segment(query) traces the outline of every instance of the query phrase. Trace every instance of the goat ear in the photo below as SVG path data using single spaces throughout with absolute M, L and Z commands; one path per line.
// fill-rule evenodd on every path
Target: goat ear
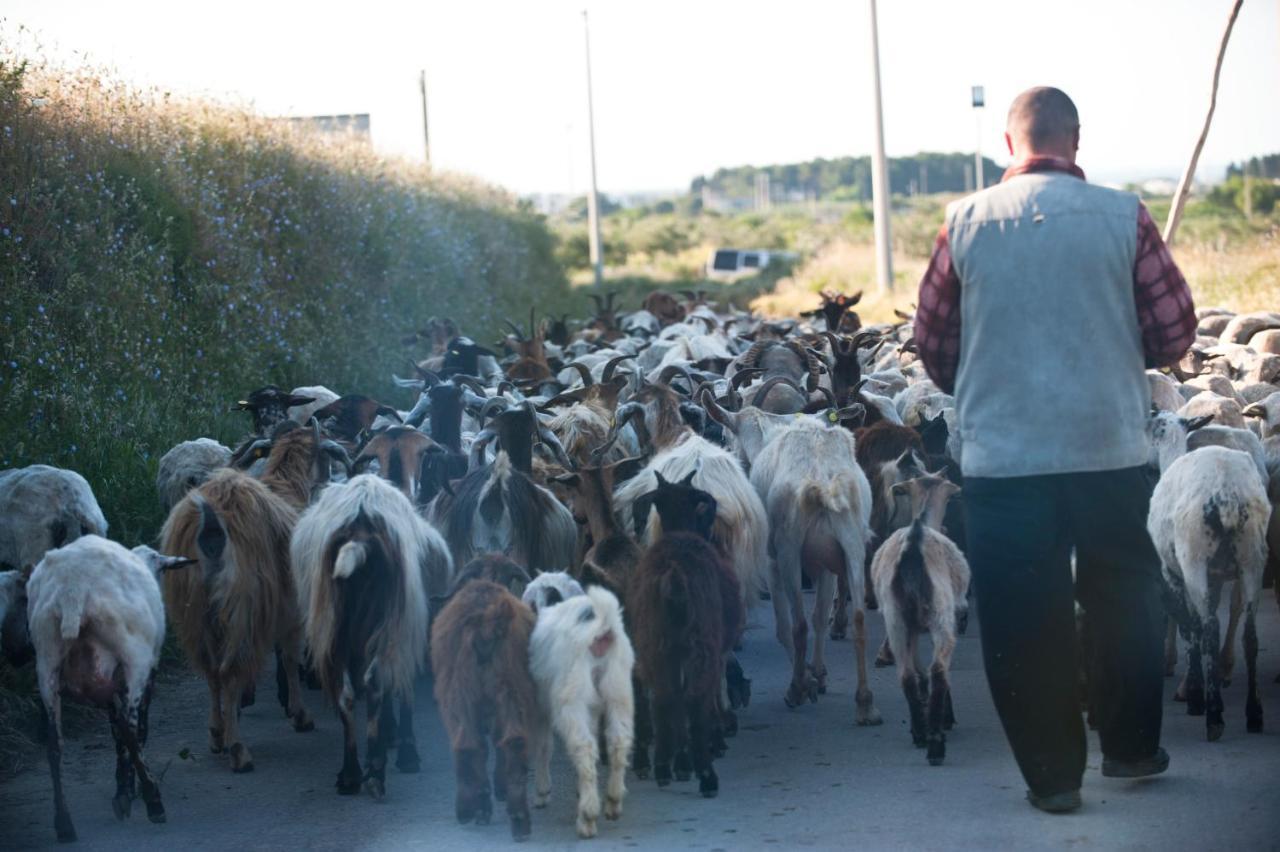
M 696 468 L 695 470 L 691 471 L 683 478 L 678 483 L 683 486 L 691 487 L 692 481 L 698 472 Z
M 860 302 L 863 296 L 863 291 L 860 290 L 845 299 L 846 304 L 851 306 Z
M 895 495 L 903 495 L 907 494 L 909 490 L 907 482 L 900 482 L 891 486 L 891 492 Z
M 1182 424 L 1188 433 L 1199 429 L 1209 424 L 1213 419 L 1214 415 L 1210 414 L 1192 418 L 1179 418 Z
M 640 472 L 644 467 L 646 462 L 644 457 L 634 457 L 621 460 L 612 466 L 615 486 L 619 483 L 624 482 L 632 478 Z
M 550 481 L 555 482 L 570 488 L 577 488 L 580 483 L 580 476 L 574 472 L 568 474 L 558 475 L 549 477 Z

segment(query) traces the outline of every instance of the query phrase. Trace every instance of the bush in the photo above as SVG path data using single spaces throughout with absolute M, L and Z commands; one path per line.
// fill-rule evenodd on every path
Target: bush
M 76 469 L 90 481 L 118 539 L 131 543 L 151 537 L 161 520 L 153 485 L 156 458 L 176 442 L 203 434 L 234 443 L 248 427 L 243 414 L 227 414 L 228 404 L 259 385 L 324 384 L 340 392 L 363 392 L 401 405 L 409 401 L 389 383 L 389 373 L 410 355 L 399 339 L 433 315 L 453 315 L 473 337 L 488 338 L 504 315 L 523 316 L 533 302 L 548 313 L 568 301 L 567 283 L 544 220 L 499 190 L 376 156 L 357 140 L 328 140 L 234 109 L 129 90 L 106 77 L 29 68 L 9 54 L 0 55 L 0 280 L 0 468 L 43 462 Z

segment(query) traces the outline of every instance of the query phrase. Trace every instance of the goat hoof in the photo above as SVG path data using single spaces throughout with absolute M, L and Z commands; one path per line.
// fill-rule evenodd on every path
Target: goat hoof
M 246 747 L 241 743 L 235 743 L 228 749 L 231 760 L 231 767 L 233 772 L 239 774 L 251 772 L 254 770 L 254 766 L 251 755 Z
M 1207 740 L 1211 742 L 1216 742 L 1221 738 L 1224 732 L 1225 726 L 1222 722 L 1209 722 L 1206 727 L 1207 733 Z
M 715 798 L 718 794 L 718 778 L 714 770 L 710 770 L 704 775 L 700 776 L 699 781 L 700 794 L 705 798 Z
M 1259 716 L 1255 717 L 1251 716 L 1247 718 L 1246 725 L 1246 729 L 1248 733 L 1259 733 L 1263 732 L 1263 719 Z
M 670 766 L 658 766 L 655 770 L 654 778 L 659 787 L 664 787 L 669 785 L 672 779 Z
M 738 733 L 739 725 L 736 713 L 730 710 L 721 712 L 721 722 L 723 735 L 726 737 L 734 737 Z
M 943 764 L 945 756 L 945 740 L 940 737 L 930 737 L 927 746 L 927 760 L 930 766 L 939 766 Z
M 876 726 L 882 724 L 882 719 L 879 711 L 872 707 L 858 707 L 855 716 L 855 721 L 858 726 Z
M 253 705 L 256 700 L 256 687 L 251 684 L 243 690 L 240 698 L 239 707 L 242 709 Z
M 147 803 L 148 820 L 155 824 L 162 824 L 166 822 L 166 814 L 163 805 L 160 801 Z
M 582 817 L 579 817 L 577 824 L 577 833 L 580 838 L 587 839 L 595 837 L 597 832 L 596 820 Z
M 529 815 L 527 813 L 511 817 L 511 832 L 513 840 L 518 841 L 525 841 L 531 834 L 531 821 Z
M 373 797 L 375 801 L 382 801 L 385 796 L 385 783 L 383 779 L 375 778 L 371 777 L 364 782 L 364 789 Z
M 621 799 L 615 799 L 611 797 L 606 797 L 606 799 L 603 811 L 605 818 L 612 821 L 620 819 L 622 812 L 623 804 Z
M 877 655 L 874 661 L 874 666 L 878 668 L 892 667 L 895 663 L 895 659 L 891 651 L 887 647 L 883 647 Z
M 788 708 L 794 709 L 807 701 L 807 690 L 792 683 L 788 688 L 784 696 L 784 702 Z
M 68 814 L 60 814 L 55 816 L 55 829 L 57 838 L 59 842 L 64 843 L 75 842 L 78 838 L 72 822 Z
M 339 795 L 354 795 L 358 793 L 361 786 L 361 782 L 358 773 L 354 773 L 340 772 L 337 777 L 336 788 Z
M 396 767 L 399 772 L 406 774 L 415 774 L 421 771 L 421 762 L 415 745 L 411 743 L 404 743 L 397 747 Z
M 644 780 L 648 779 L 650 775 L 650 765 L 647 750 L 643 749 L 635 749 L 632 761 L 632 769 L 637 779 Z
M 112 798 L 112 806 L 116 819 L 122 821 L 131 815 L 132 797 L 125 793 L 121 793 Z

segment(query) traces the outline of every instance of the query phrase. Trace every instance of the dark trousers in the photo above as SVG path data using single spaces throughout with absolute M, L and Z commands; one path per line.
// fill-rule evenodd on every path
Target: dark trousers
M 1144 467 L 1102 472 L 997 479 L 966 477 L 963 490 L 970 561 L 977 603 L 985 667 L 995 705 L 1022 774 L 1033 793 L 1047 795 L 1080 788 L 1085 765 L 1086 742 L 1077 677 L 1078 648 L 1073 602 L 1077 596 L 1088 617 L 1093 652 L 1089 667 L 1094 707 L 1104 756 L 1128 761 L 1150 756 L 1158 749 L 1162 716 L 1164 609 L 1161 592 L 1160 562 L 1145 527 L 1153 480 Z M 1073 588 L 1070 559 L 1073 546 L 1077 557 L 1077 577 Z

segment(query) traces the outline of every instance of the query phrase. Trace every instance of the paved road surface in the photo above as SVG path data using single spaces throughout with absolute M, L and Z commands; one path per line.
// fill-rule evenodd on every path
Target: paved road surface
M 1164 741 L 1174 760 L 1170 772 L 1159 779 L 1127 782 L 1101 778 L 1094 738 L 1080 813 L 1054 818 L 1026 805 L 1023 785 L 1003 742 L 983 677 L 976 627 L 963 637 L 955 658 L 953 688 L 958 725 L 950 737 L 946 766 L 932 769 L 909 743 L 905 705 L 892 670 L 875 670 L 872 685 L 886 724 L 875 728 L 854 727 L 851 644 L 835 642 L 829 655 L 832 688 L 818 703 L 791 712 L 782 703 L 788 668 L 774 637 L 768 604 L 755 610 L 741 659 L 754 682 L 753 704 L 741 713 L 742 730 L 717 768 L 722 784 L 718 800 L 700 799 L 695 782 L 659 790 L 654 783 L 629 779 L 630 793 L 620 822 L 601 822 L 595 849 L 729 850 L 804 847 L 831 849 L 1269 849 L 1280 845 L 1280 684 L 1280 617 L 1268 590 L 1260 616 L 1260 673 L 1268 730 L 1259 736 L 1244 733 L 1243 661 L 1238 662 L 1237 680 L 1225 693 L 1228 727 L 1220 743 L 1205 742 L 1203 719 L 1185 716 L 1183 705 L 1167 703 Z M 260 703 L 244 712 L 242 728 L 258 767 L 251 775 L 235 776 L 222 758 L 206 754 L 207 690 L 190 675 L 172 676 L 159 687 L 152 711 L 151 767 L 168 767 L 162 786 L 169 823 L 152 826 L 138 801 L 131 821 L 117 823 L 111 812 L 114 752 L 105 726 L 67 744 L 65 779 L 81 849 L 475 849 L 510 844 L 505 817 L 488 826 L 458 826 L 453 817 L 454 782 L 447 744 L 426 683 L 420 684 L 416 722 L 424 772 L 410 777 L 389 769 L 387 800 L 337 796 L 332 786 L 340 761 L 340 724 L 315 691 L 305 695 L 319 726 L 313 734 L 293 734 L 275 705 L 270 673 L 259 688 Z M 0 790 L 0 849 L 53 846 L 51 791 L 43 759 Z M 574 789 L 568 763 L 557 753 L 553 802 L 547 809 L 533 811 L 532 847 L 564 849 L 574 844 Z M 881 619 L 872 615 L 873 640 L 882 636 Z M 195 760 L 177 758 L 187 748 Z

